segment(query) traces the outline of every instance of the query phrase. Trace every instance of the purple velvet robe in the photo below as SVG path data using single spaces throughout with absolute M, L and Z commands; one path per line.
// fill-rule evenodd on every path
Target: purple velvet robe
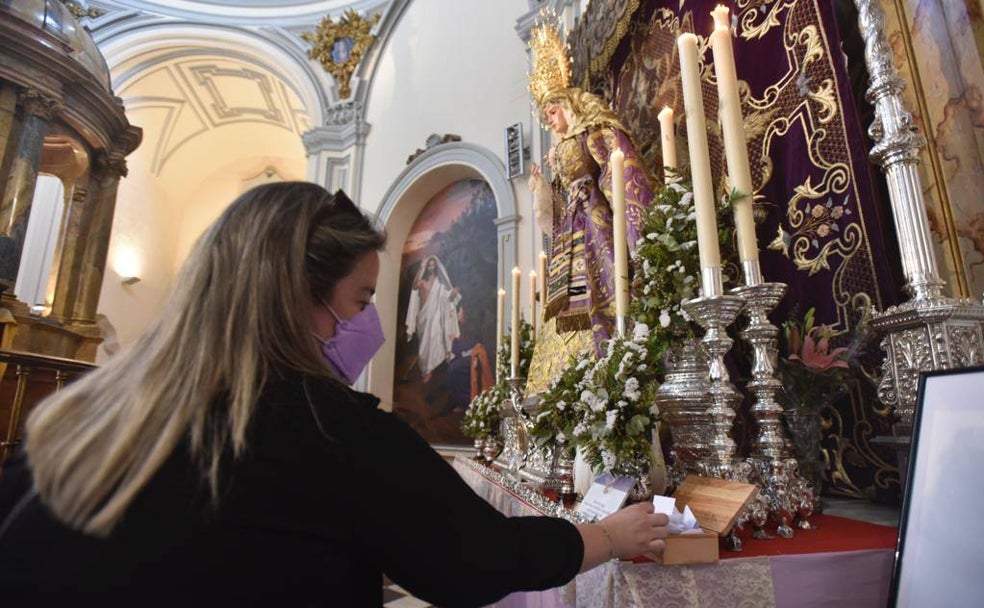
M 653 199 L 653 191 L 640 157 L 627 134 L 621 129 L 610 126 L 594 126 L 562 139 L 555 147 L 553 165 L 555 174 L 553 228 L 547 287 L 548 297 L 546 319 L 556 317 L 557 332 L 592 329 L 596 354 L 601 355 L 602 344 L 614 333 L 614 264 L 611 198 L 613 181 L 608 157 L 615 148 L 621 149 L 625 157 L 626 236 L 629 252 L 634 252 L 647 211 Z

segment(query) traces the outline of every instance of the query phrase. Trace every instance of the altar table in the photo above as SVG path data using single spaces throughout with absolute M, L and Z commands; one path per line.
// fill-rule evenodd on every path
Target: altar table
M 671 606 L 675 608 L 799 608 L 822 607 L 882 608 L 886 607 L 895 547 L 876 549 L 787 554 L 752 557 L 729 557 L 714 564 L 666 566 L 650 562 L 611 561 L 578 576 L 565 587 L 540 592 L 512 594 L 494 605 L 498 608 L 619 608 Z M 460 456 L 453 463 L 454 468 L 475 491 L 501 512 L 509 516 L 542 515 L 546 513 L 542 503 L 516 491 L 516 487 L 480 464 Z M 791 542 L 778 538 L 767 542 L 774 543 Z

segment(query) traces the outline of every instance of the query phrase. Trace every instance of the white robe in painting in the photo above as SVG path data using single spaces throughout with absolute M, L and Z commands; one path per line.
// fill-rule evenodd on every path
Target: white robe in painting
M 444 361 L 451 358 L 453 341 L 460 335 L 457 314 L 457 305 L 461 297 L 452 287 L 443 265 L 435 256 L 429 256 L 421 265 L 421 269 L 416 275 L 411 291 L 406 322 L 408 340 L 416 333 L 419 339 L 418 362 L 421 372 L 425 377 Z M 433 261 L 433 268 L 429 277 L 424 277 L 427 267 Z

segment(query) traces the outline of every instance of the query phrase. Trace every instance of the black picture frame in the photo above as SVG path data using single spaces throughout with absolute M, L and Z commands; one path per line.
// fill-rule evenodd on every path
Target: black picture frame
M 889 607 L 914 608 L 926 606 L 969 607 L 984 606 L 984 520 L 981 515 L 984 504 L 984 476 L 980 473 L 984 462 L 984 366 L 953 370 L 924 372 L 920 375 L 909 462 L 888 602 Z

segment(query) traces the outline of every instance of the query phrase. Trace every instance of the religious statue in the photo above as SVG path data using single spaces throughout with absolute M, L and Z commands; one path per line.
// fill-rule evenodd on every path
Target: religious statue
M 542 24 L 533 30 L 530 45 L 534 52 L 534 67 L 529 77 L 530 89 L 540 112 L 540 118 L 553 132 L 555 142 L 546 157 L 553 180 L 549 181 L 539 166 L 533 163 L 529 184 L 534 197 L 534 215 L 539 226 L 550 238 L 545 320 L 555 319 L 556 333 L 591 329 L 596 356 L 601 355 L 603 342 L 612 336 L 615 326 L 614 293 L 615 281 L 612 212 L 612 170 L 609 159 L 613 151 L 620 150 L 624 155 L 623 183 L 626 212 L 626 240 L 630 253 L 634 251 L 653 193 L 643 162 L 623 124 L 599 97 L 570 85 L 570 63 L 559 33 L 552 25 Z

